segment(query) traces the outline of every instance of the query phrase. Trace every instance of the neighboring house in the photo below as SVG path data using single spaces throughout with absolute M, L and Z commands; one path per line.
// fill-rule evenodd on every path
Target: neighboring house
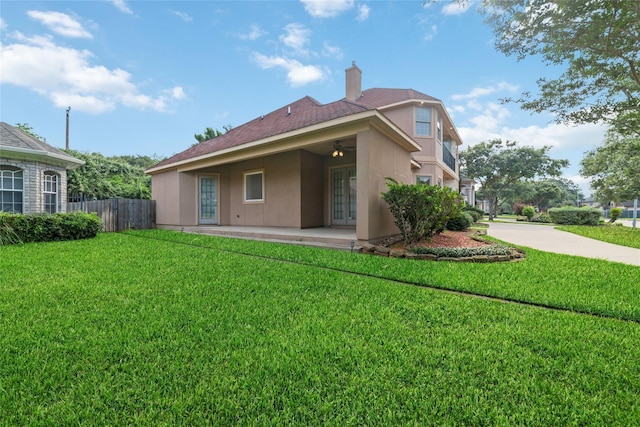
M 146 170 L 152 177 L 152 197 L 156 202 L 156 223 L 160 226 L 229 225 L 307 228 L 314 227 L 354 227 L 357 239 L 363 241 L 374 240 L 398 233 L 388 206 L 381 198 L 381 193 L 387 191 L 386 177 L 405 183 L 424 182 L 459 190 L 458 147 L 462 142 L 441 100 L 410 89 L 361 89 L 361 71 L 354 63 L 346 72 L 346 97 L 336 102 L 322 104 L 308 96 L 235 128 L 216 138 L 200 143 Z
M 476 183 L 473 179 L 467 178 L 460 178 L 460 194 L 463 199 L 468 206 L 475 207 L 476 200 L 475 199 L 475 187 Z
M 0 211 L 16 213 L 38 213 L 42 212 L 53 213 L 66 211 L 67 195 L 67 170 L 74 169 L 85 163 L 23 132 L 19 129 L 4 122 L 0 122 Z

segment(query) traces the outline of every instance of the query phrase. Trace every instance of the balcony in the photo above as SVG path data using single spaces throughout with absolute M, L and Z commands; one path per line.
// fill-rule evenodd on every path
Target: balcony
M 446 146 L 443 146 L 443 161 L 451 170 L 455 172 L 456 170 L 455 166 L 456 162 L 454 157 Z

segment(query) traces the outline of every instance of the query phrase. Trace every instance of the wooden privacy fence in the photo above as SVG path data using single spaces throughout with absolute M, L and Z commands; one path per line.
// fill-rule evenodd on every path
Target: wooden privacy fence
M 115 232 L 124 231 L 130 229 L 149 229 L 155 227 L 155 201 L 151 200 L 131 199 L 111 199 L 105 200 L 72 202 L 67 204 L 67 212 L 82 211 L 90 213 L 94 212 L 101 218 L 105 232 Z

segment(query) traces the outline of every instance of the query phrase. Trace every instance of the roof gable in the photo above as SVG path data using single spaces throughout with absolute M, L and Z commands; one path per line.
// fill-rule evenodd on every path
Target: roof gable
M 370 108 L 348 101 L 342 100 L 327 104 L 322 104 L 311 97 L 307 96 L 263 116 L 257 118 L 231 130 L 220 136 L 200 143 L 157 164 L 154 168 L 227 149 L 306 127 L 338 118 L 369 110 Z

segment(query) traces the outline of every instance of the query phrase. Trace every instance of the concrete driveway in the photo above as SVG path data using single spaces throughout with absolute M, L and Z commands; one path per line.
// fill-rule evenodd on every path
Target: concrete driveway
M 636 249 L 595 240 L 558 230 L 551 226 L 512 223 L 490 222 L 488 235 L 495 238 L 515 245 L 522 246 L 549 252 L 585 257 L 594 258 L 640 266 L 640 249 Z

